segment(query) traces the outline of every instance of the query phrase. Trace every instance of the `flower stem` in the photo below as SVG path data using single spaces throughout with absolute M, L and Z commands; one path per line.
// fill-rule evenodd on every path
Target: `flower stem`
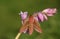
M 18 33 L 16 37 L 14 38 L 17 39 L 18 39 L 21 34 L 22 33 Z

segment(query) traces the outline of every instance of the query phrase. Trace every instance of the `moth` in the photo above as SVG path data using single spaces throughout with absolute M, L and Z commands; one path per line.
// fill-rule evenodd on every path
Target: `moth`
M 29 16 L 25 21 L 24 19 L 24 23 L 20 29 L 20 33 L 23 33 L 25 30 L 27 33 L 27 30 L 30 36 L 33 32 L 34 30 L 34 28 L 37 32 L 41 33 L 42 33 L 42 32 L 39 22 L 33 17 L 35 16 Z

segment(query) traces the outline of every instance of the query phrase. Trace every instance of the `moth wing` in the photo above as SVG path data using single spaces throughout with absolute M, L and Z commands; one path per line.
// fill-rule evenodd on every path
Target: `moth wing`
M 22 21 L 22 23 L 23 25 L 27 23 L 28 22 L 28 18 L 26 18 L 26 19 Z
M 20 28 L 20 33 L 21 33 L 27 30 L 28 28 L 28 19 L 26 19 L 22 25 L 21 30 Z
M 38 21 L 34 20 L 34 28 L 37 32 L 42 33 L 42 30 Z
M 33 24 L 30 24 L 29 27 L 29 34 L 30 36 L 33 32 Z

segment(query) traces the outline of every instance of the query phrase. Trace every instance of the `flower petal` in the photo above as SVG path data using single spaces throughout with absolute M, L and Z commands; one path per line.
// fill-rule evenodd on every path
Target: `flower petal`
M 36 19 L 38 22 L 38 17 L 36 16 L 33 18 Z
M 53 13 L 56 13 L 57 9 L 55 7 L 53 10 Z
M 48 13 L 50 9 L 51 8 L 46 8 L 48 9 L 45 9 L 41 12 L 45 13 Z
M 43 22 L 44 21 L 44 17 L 42 13 L 38 13 L 38 15 L 39 19 Z
M 56 13 L 57 9 L 56 11 L 56 8 L 52 9 L 54 8 L 46 8 L 48 9 L 44 9 L 42 12 L 46 13 L 49 14 L 47 13 L 51 14 Z
M 22 12 L 22 10 L 20 14 L 21 16 L 22 21 L 23 20 L 27 18 L 27 16 L 28 12 Z
M 47 16 L 44 14 L 43 15 L 46 20 L 48 20 Z
M 53 14 L 47 14 L 47 16 L 53 16 Z

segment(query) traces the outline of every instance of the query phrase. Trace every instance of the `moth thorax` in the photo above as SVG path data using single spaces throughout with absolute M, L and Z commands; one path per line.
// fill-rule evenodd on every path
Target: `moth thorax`
M 33 23 L 34 21 L 34 17 L 33 16 L 29 16 L 29 23 Z

